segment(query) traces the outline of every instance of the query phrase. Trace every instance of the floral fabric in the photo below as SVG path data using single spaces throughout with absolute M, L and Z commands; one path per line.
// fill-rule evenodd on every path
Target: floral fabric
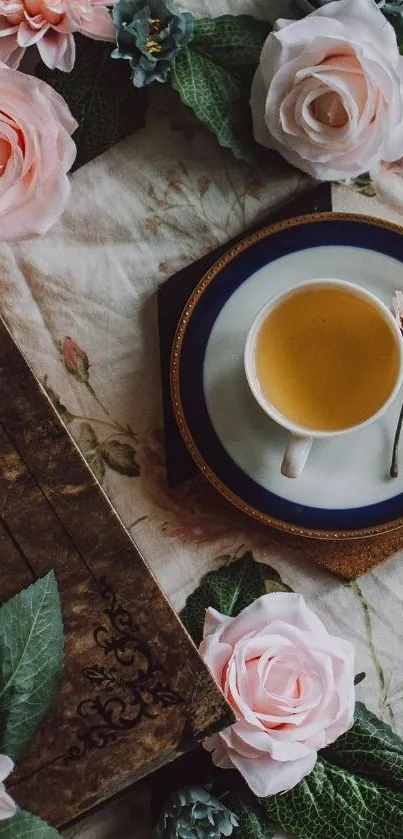
M 45 238 L 12 245 L 0 244 L 0 311 L 37 376 L 42 380 L 59 412 L 175 608 L 180 609 L 205 573 L 250 549 L 258 560 L 274 566 L 287 584 L 302 594 L 330 632 L 354 642 L 359 669 L 368 673 L 357 692 L 372 709 L 403 735 L 403 682 L 399 662 L 402 640 L 403 575 L 399 558 L 394 558 L 355 583 L 343 582 L 279 545 L 275 532 L 269 536 L 218 499 L 198 477 L 170 492 L 165 482 L 155 290 L 165 278 L 256 221 L 263 214 L 306 185 L 305 177 L 277 159 L 265 173 L 244 165 L 219 148 L 215 140 L 192 117 L 169 89 L 158 85 L 151 90 L 152 104 L 146 127 L 76 172 L 72 178 L 72 198 L 62 220 Z M 143 787 L 66 833 L 79 839 L 144 839 L 148 835 L 137 808 L 143 813 L 146 826 L 147 805 Z M 285 14 L 284 4 L 262 0 L 194 0 L 180 5 L 198 14 L 249 13 L 259 16 Z M 359 213 L 362 199 L 365 212 L 380 213 L 378 201 L 339 187 L 334 193 L 337 209 L 348 209 L 351 195 Z

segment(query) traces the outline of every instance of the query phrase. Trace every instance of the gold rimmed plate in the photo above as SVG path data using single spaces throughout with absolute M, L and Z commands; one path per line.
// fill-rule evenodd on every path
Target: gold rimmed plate
M 254 233 L 230 249 L 201 279 L 183 311 L 175 337 L 171 360 L 171 392 L 174 411 L 182 437 L 197 466 L 215 487 L 238 508 L 261 522 L 295 534 L 315 538 L 339 540 L 377 535 L 403 526 L 403 460 L 398 478 L 390 479 L 389 470 L 393 438 L 403 396 L 402 392 L 379 422 L 359 432 L 330 440 L 316 440 L 308 464 L 301 477 L 294 481 L 281 476 L 280 467 L 288 434 L 267 417 L 254 400 L 247 387 L 243 365 L 243 352 L 247 333 L 257 313 L 268 300 L 298 282 L 329 276 L 356 283 L 369 290 L 390 307 L 395 288 L 403 288 L 403 228 L 370 217 L 347 214 L 321 213 L 280 222 Z

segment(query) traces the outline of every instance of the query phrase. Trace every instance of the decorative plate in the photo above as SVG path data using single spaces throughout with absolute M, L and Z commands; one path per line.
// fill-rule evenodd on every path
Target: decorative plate
M 223 495 L 244 512 L 264 523 L 295 534 L 324 539 L 346 539 L 376 535 L 403 526 L 403 449 L 398 479 L 389 477 L 393 438 L 403 397 L 402 392 L 381 420 L 365 429 L 336 439 L 315 441 L 305 471 L 296 481 L 281 476 L 280 468 L 288 434 L 267 417 L 249 392 L 243 368 L 243 351 L 248 330 L 257 312 L 272 297 L 298 282 L 327 276 L 354 282 L 370 290 L 390 307 L 395 289 L 403 288 L 403 228 L 374 218 L 350 214 L 321 213 L 287 220 L 260 230 L 230 249 L 202 278 L 185 307 L 176 333 L 171 360 L 171 393 L 176 419 L 185 444 L 200 470 Z

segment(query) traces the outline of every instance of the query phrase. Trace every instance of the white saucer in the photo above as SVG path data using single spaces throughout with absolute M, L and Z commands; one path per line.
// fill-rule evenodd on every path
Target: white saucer
M 223 257 L 202 280 L 186 307 L 176 338 L 172 360 L 172 384 L 174 408 L 183 437 L 196 462 L 210 480 L 231 501 L 256 518 L 292 532 L 324 538 L 349 538 L 380 533 L 403 525 L 403 442 L 399 477 L 391 480 L 389 473 L 394 433 L 403 397 L 402 392 L 382 419 L 360 432 L 330 440 L 315 441 L 305 471 L 296 481 L 281 476 L 280 468 L 288 434 L 267 417 L 256 403 L 247 386 L 243 364 L 243 354 L 247 333 L 257 313 L 269 299 L 299 282 L 329 276 L 353 282 L 368 289 L 390 307 L 395 289 L 403 289 L 403 228 L 361 216 L 322 214 L 281 223 L 251 236 Z

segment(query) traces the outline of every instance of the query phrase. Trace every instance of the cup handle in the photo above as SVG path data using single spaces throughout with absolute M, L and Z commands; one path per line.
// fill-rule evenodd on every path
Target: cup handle
M 281 468 L 281 473 L 288 478 L 296 478 L 300 476 L 305 466 L 313 442 L 313 438 L 304 436 L 295 435 L 291 435 L 283 460 Z

